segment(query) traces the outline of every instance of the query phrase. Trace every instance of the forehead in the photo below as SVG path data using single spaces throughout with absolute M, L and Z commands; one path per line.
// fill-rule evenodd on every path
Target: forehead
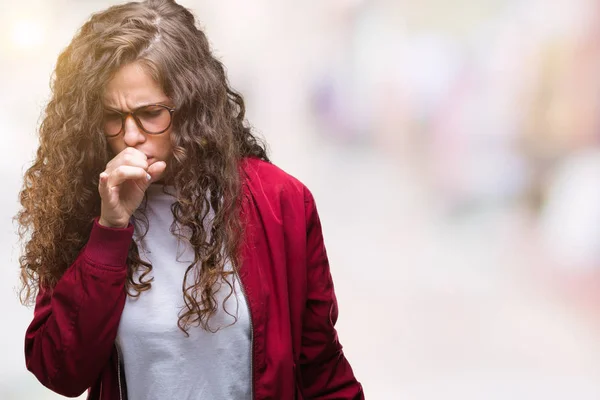
M 120 68 L 109 81 L 104 89 L 103 98 L 104 104 L 122 108 L 126 106 L 130 108 L 149 103 L 165 101 L 167 97 L 158 83 L 144 69 L 139 63 L 131 63 Z

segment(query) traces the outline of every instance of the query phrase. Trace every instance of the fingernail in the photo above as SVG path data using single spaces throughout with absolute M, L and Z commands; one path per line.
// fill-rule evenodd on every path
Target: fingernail
M 151 178 L 150 174 L 146 173 L 148 174 L 146 176 L 148 181 L 152 179 Z

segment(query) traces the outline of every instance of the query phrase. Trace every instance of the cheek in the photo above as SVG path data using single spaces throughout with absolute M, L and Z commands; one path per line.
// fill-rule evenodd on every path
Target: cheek
M 166 134 L 166 135 L 160 137 L 158 141 L 156 142 L 157 150 L 157 154 L 160 154 L 162 159 L 169 159 L 172 153 L 172 146 L 171 141 L 170 134 Z
M 118 138 L 114 138 L 116 139 L 110 140 L 108 141 L 108 145 L 109 149 L 113 154 L 113 156 L 119 153 L 123 150 L 124 150 L 126 146 L 123 140 L 118 140 Z

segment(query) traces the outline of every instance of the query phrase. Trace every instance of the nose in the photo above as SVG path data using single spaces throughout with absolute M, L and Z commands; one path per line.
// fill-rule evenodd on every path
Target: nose
M 137 124 L 135 120 L 132 115 L 128 115 L 125 120 L 124 127 L 124 140 L 127 146 L 134 147 L 138 144 L 144 142 L 146 138 L 144 133 Z

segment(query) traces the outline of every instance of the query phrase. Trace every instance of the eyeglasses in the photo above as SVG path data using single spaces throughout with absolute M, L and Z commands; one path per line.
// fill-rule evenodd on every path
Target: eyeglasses
M 112 109 L 106 109 L 103 118 L 103 127 L 106 136 L 110 138 L 115 137 L 122 133 L 125 129 L 125 120 L 131 115 L 139 128 L 147 134 L 156 135 L 163 133 L 168 130 L 172 123 L 172 116 L 176 109 L 162 104 L 151 104 L 136 109 L 131 112 L 122 112 Z

